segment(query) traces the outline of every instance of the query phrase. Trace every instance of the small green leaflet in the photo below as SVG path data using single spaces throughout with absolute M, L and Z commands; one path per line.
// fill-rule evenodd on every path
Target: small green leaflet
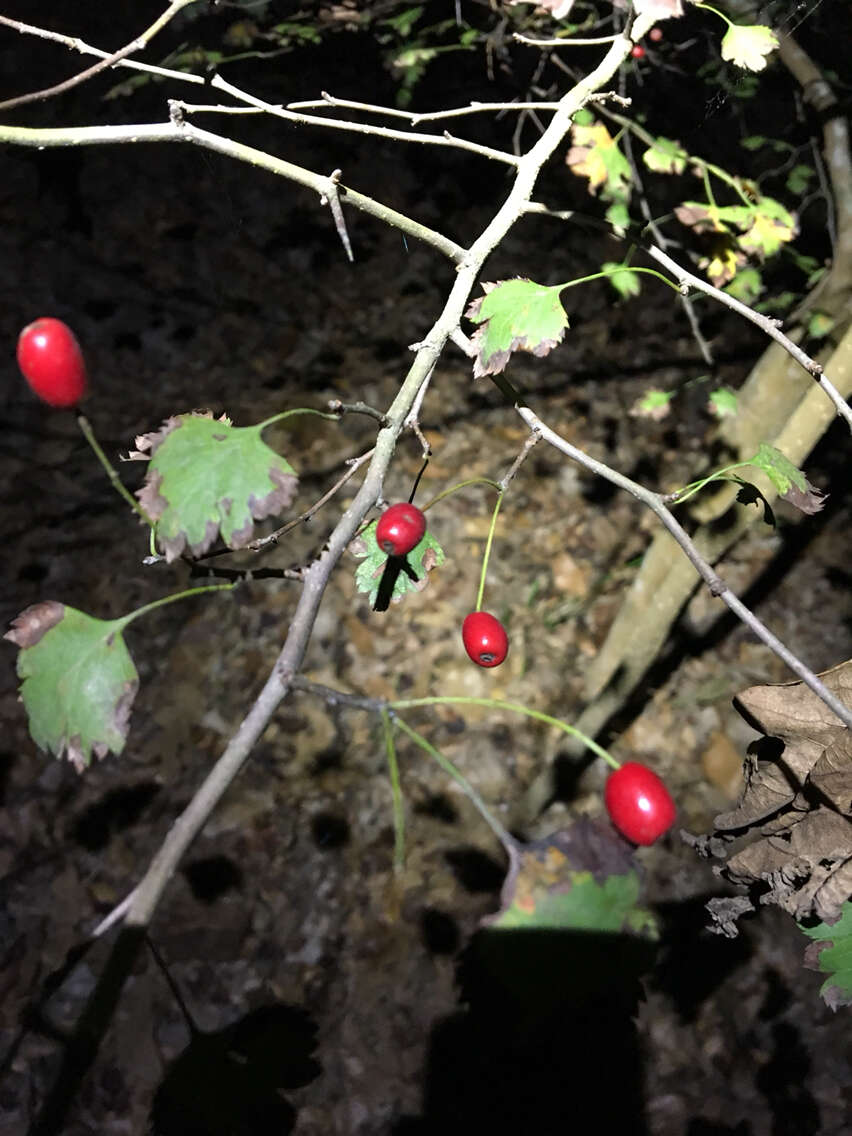
M 836 322 L 833 317 L 823 312 L 815 311 L 810 316 L 808 322 L 808 335 L 814 338 L 823 338 L 831 332 L 834 327 Z
M 477 350 L 474 365 L 474 378 L 504 371 L 512 352 L 523 350 L 540 357 L 546 355 L 563 340 L 565 330 L 569 325 L 567 316 L 560 300 L 560 292 L 565 285 L 543 286 L 523 277 L 497 282 L 482 282 L 484 295 L 471 303 L 466 313 L 467 319 L 483 325 L 471 336 Z
M 823 999 L 833 1009 L 852 1004 L 852 903 L 848 899 L 843 905 L 840 920 L 831 926 L 823 923 L 811 928 L 800 927 L 806 935 L 815 941 L 805 951 L 805 966 L 829 975 L 820 990 Z
M 631 416 L 646 418 L 659 421 L 665 418 L 670 410 L 670 404 L 675 392 L 656 389 L 649 389 L 637 399 L 630 411 Z
M 390 602 L 398 602 L 411 590 L 422 590 L 428 583 L 428 572 L 444 563 L 445 553 L 438 542 L 427 529 L 422 539 L 405 558 L 415 580 L 404 569 L 398 573 Z M 355 575 L 356 589 L 368 595 L 371 607 L 375 604 L 379 587 L 389 557 L 378 545 L 375 538 L 376 520 L 363 531 L 358 539 L 349 548 L 357 557 L 362 558 Z
M 726 287 L 722 290 L 746 304 L 752 304 L 763 291 L 764 287 L 760 273 L 755 268 L 745 268 L 738 272 Z
M 91 764 L 92 754 L 101 759 L 110 751 L 119 755 L 126 741 L 131 707 L 138 688 L 138 674 L 121 634 L 132 615 L 109 621 L 99 620 L 73 608 L 54 601 L 46 601 L 27 608 L 13 621 L 12 628 L 4 637 L 19 646 L 17 673 L 22 680 L 21 695 L 28 717 L 31 736 L 40 748 L 69 760 L 80 773 Z
M 202 556 L 220 536 L 229 548 L 242 548 L 252 540 L 254 521 L 278 514 L 291 503 L 299 483 L 291 465 L 261 440 L 262 425 L 235 428 L 225 416 L 215 421 L 210 414 L 191 413 L 169 418 L 160 430 L 137 438 L 137 449 L 129 456 L 140 461 L 150 459 L 145 484 L 136 494 L 148 515 L 156 522 L 156 537 L 169 562 L 177 558 L 188 548 L 193 556 Z
M 606 262 L 601 265 L 601 271 L 607 273 L 609 282 L 618 294 L 624 299 L 628 299 L 639 294 L 641 289 L 639 274 L 632 270 L 625 263 Z
M 825 498 L 822 492 L 810 484 L 805 476 L 781 451 L 766 443 L 761 443 L 756 454 L 748 463 L 762 470 L 767 476 L 780 496 L 806 514 L 812 514 L 820 511 L 824 506 Z
M 737 395 L 727 387 L 721 387 L 711 392 L 708 400 L 711 412 L 719 419 L 736 416 L 738 408 Z
M 679 143 L 673 140 L 660 136 L 654 140 L 654 145 L 643 152 L 643 162 L 651 170 L 659 173 L 670 174 L 681 174 L 685 168 L 688 156 Z

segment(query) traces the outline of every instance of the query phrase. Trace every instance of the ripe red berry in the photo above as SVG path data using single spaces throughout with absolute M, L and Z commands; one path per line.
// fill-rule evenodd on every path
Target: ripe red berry
M 378 521 L 375 533 L 377 543 L 382 550 L 392 556 L 406 556 L 422 539 L 426 530 L 426 519 L 424 513 L 411 503 L 404 502 L 392 505 L 384 512 Z
M 654 42 L 659 42 L 664 38 L 664 33 L 662 29 L 658 27 L 653 27 L 649 33 L 649 38 Z
M 77 405 L 86 390 L 86 369 L 79 343 L 70 328 L 63 322 L 54 318 L 42 317 L 25 327 L 18 338 L 17 359 L 20 369 L 32 390 L 43 401 L 52 407 L 68 407 Z
M 637 44 L 632 47 L 631 52 L 632 57 L 638 60 L 644 58 L 646 52 L 644 47 L 640 44 Z
M 505 660 L 508 652 L 508 637 L 505 629 L 497 618 L 485 611 L 478 611 L 468 614 L 464 619 L 462 629 L 463 644 L 468 655 L 477 665 L 487 668 L 498 666 Z
M 671 827 L 675 820 L 676 808 L 667 787 L 657 774 L 642 764 L 635 762 L 627 762 L 609 776 L 605 786 L 604 797 L 606 809 L 615 827 L 627 838 L 637 844 L 650 845 Z

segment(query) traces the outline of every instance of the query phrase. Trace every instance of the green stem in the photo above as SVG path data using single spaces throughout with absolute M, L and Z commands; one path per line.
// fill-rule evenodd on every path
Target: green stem
M 497 519 L 504 495 L 502 489 L 498 495 L 492 514 L 491 523 L 484 552 L 478 593 L 475 610 L 480 612 L 481 608 L 488 563 L 490 555 Z
M 381 713 L 382 725 L 392 793 L 394 832 L 395 836 L 393 864 L 395 873 L 404 869 L 405 847 L 405 823 L 404 812 L 399 775 L 399 770 L 393 736 L 393 728 L 388 711 L 383 709 Z
M 185 598 L 204 593 L 220 591 L 230 591 L 235 587 L 236 583 L 201 586 L 163 597 L 139 608 L 129 613 L 116 622 L 124 627 L 139 617 L 159 608 Z
M 619 273 L 624 272 L 645 273 L 656 277 L 676 292 L 680 291 L 679 285 L 672 281 L 662 273 L 648 268 L 624 265 L 624 267 L 618 269 Z M 611 277 L 617 273 L 610 271 L 600 272 L 572 280 L 566 283 L 553 286 L 555 290 L 562 291 L 575 286 L 598 279 Z
M 556 727 L 565 733 L 580 740 L 593 752 L 604 760 L 614 769 L 620 768 L 620 763 L 602 747 L 587 735 L 575 727 L 559 719 L 520 704 L 493 699 L 463 696 L 435 696 L 415 699 L 397 700 L 388 703 L 388 709 L 395 710 L 434 705 L 473 705 L 502 710 L 507 710 L 524 715 Z
M 424 512 L 443 499 L 455 492 L 472 485 L 482 484 L 487 485 L 499 493 L 500 489 L 500 484 L 488 478 L 478 477 L 465 480 L 443 491 L 436 496 L 430 499 L 428 503 L 423 506 Z
M 122 483 L 117 472 L 110 462 L 94 435 L 91 425 L 86 417 L 82 414 L 77 414 L 77 423 L 84 437 L 107 474 L 112 486 L 125 501 L 142 519 L 153 530 L 156 523 L 150 518 L 138 502 Z
M 414 730 L 402 718 L 396 717 L 396 725 L 437 762 L 442 769 L 456 782 L 501 842 L 506 848 L 515 847 L 516 841 L 488 809 L 483 800 L 454 764 L 442 754 L 424 737 Z
M 741 461 L 728 466 L 714 472 L 704 478 L 689 484 L 682 489 L 671 495 L 670 499 L 673 504 L 681 504 L 690 498 L 710 483 L 722 480 L 732 480 L 725 476 L 733 470 L 753 464 L 748 461 Z
M 708 11 L 714 14 L 724 21 L 730 27 L 734 26 L 732 21 L 720 11 L 706 3 L 701 3 L 693 1 L 694 7 Z
M 324 412 L 311 408 L 295 408 L 290 410 L 284 411 L 272 416 L 256 425 L 256 429 L 261 432 L 274 423 L 285 419 L 293 415 L 308 414 L 335 421 L 339 421 L 340 415 L 328 412 Z

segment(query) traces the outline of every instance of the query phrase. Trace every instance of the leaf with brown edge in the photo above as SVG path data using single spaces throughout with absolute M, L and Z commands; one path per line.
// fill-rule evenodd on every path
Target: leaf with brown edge
M 138 688 L 138 674 L 121 635 L 131 616 L 109 621 L 98 620 L 72 607 L 51 600 L 23 611 L 6 637 L 20 647 L 16 669 L 21 681 L 20 695 L 28 716 L 31 736 L 39 747 L 71 762 L 80 773 L 90 764 L 92 757 L 103 758 L 108 752 L 121 753 L 126 740 L 131 707 Z
M 11 623 L 11 629 L 2 637 L 22 649 L 34 647 L 46 633 L 64 617 L 65 605 L 55 601 L 44 601 L 25 608 Z
M 291 465 L 261 440 L 262 424 L 237 429 L 225 415 L 215 421 L 210 412 L 172 416 L 160 430 L 137 437 L 137 450 L 130 455 L 135 460 L 150 460 L 145 483 L 136 494 L 149 517 L 156 522 L 156 540 L 170 562 L 188 549 L 192 556 L 203 556 L 220 537 L 230 549 L 244 548 L 253 538 L 254 522 L 281 513 L 293 500 L 299 483 Z
M 466 318 L 481 325 L 470 338 L 475 346 L 474 377 L 502 373 L 514 351 L 525 351 L 539 357 L 546 355 L 561 342 L 569 322 L 560 299 L 562 285 L 544 286 L 523 277 L 495 282 L 482 282 L 484 295 L 473 300 L 466 312 Z

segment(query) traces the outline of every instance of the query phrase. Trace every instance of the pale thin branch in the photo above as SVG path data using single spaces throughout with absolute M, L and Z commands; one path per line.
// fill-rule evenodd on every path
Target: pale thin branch
M 316 115 L 298 114 L 260 99 L 229 83 L 220 76 L 216 76 L 215 86 L 241 101 L 265 111 L 272 116 L 303 125 L 310 125 L 401 141 L 464 149 L 483 157 L 513 166 L 517 164 L 517 158 L 511 154 L 464 140 L 451 139 L 445 135 L 422 134 L 363 123 L 353 122 Z M 183 109 L 190 111 L 192 107 L 188 105 Z
M 845 725 L 852 728 L 852 709 L 846 707 L 796 655 L 785 646 L 731 590 L 701 555 L 692 540 L 663 502 L 661 495 L 647 489 L 575 447 L 560 435 L 545 425 L 528 406 L 516 404 L 515 410 L 531 429 L 537 429 L 545 441 L 570 458 L 599 476 L 634 496 L 653 512 L 683 551 L 713 595 L 720 599 L 762 641 L 832 710 Z
M 538 39 L 526 36 L 521 33 L 514 33 L 512 38 L 517 42 L 526 45 L 537 47 L 565 47 L 594 46 L 612 43 L 620 38 L 621 33 L 603 37 L 581 38 L 568 38 Z
M 649 245 L 645 249 L 652 258 L 667 268 L 679 281 L 682 287 L 687 285 L 707 294 L 756 325 L 784 348 L 791 357 L 814 379 L 834 405 L 838 415 L 844 418 L 852 431 L 852 409 L 829 380 L 825 376 L 821 365 L 809 356 L 780 330 L 778 322 L 757 312 L 732 296 L 685 269 L 655 245 Z
M 168 8 L 138 37 L 111 55 L 106 55 L 97 63 L 74 76 L 50 87 L 11 98 L 0 102 L 0 110 L 6 110 L 33 102 L 43 100 L 71 89 L 120 62 L 127 56 L 143 49 L 152 38 L 167 25 L 180 10 L 199 0 L 172 0 Z M 61 39 L 59 37 L 6 17 L 0 16 L 1 23 L 23 33 L 40 35 L 47 39 Z M 72 41 L 74 46 L 80 51 L 79 41 Z
M 401 118 L 413 125 L 445 119 L 480 113 L 504 112 L 511 110 L 556 110 L 559 105 L 558 101 L 508 102 L 480 102 L 473 99 L 467 106 L 432 112 L 410 112 L 379 105 L 338 98 L 323 90 L 322 98 L 288 103 L 287 110 L 297 110 L 318 109 L 326 106 L 355 110 L 365 113 Z
M 179 109 L 169 123 L 51 128 L 31 128 L 0 124 L 0 141 L 38 148 L 154 142 L 188 143 L 195 144 L 266 170 L 313 190 L 321 197 L 330 190 L 329 178 L 223 136 L 206 131 L 190 123 L 181 121 Z M 347 204 L 367 213 L 438 250 L 457 264 L 465 258 L 466 250 L 445 236 L 378 202 L 347 187 L 340 186 L 345 190 Z

